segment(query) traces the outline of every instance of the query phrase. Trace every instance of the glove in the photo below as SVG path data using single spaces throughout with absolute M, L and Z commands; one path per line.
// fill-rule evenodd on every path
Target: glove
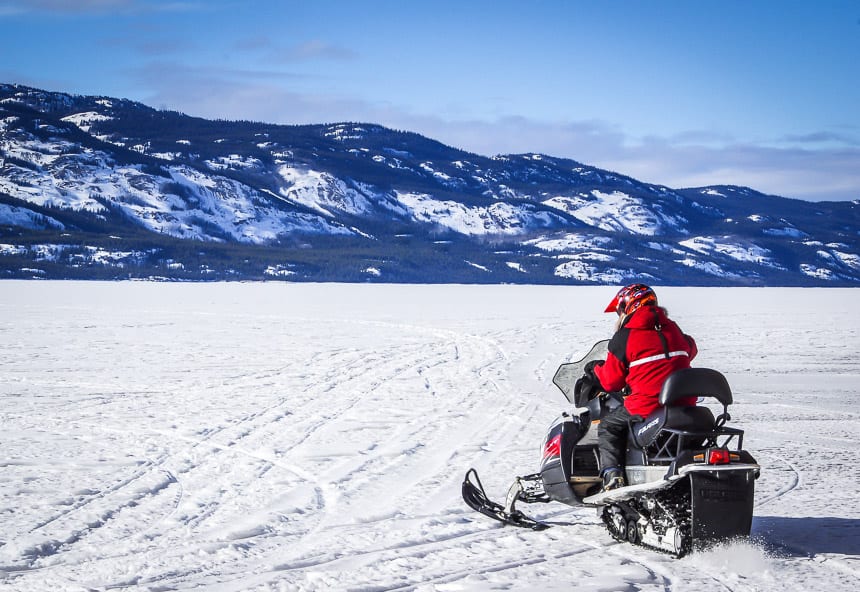
M 579 407 L 587 406 L 588 402 L 598 396 L 604 390 L 599 380 L 594 373 L 594 368 L 603 364 L 603 361 L 595 360 L 586 364 L 583 370 L 584 374 L 576 382 L 574 386 L 574 403 Z
M 592 379 L 596 382 L 599 387 L 600 381 L 596 376 L 594 371 L 595 367 L 604 365 L 604 361 L 598 360 L 594 360 L 587 363 L 584 369 L 584 375 Z

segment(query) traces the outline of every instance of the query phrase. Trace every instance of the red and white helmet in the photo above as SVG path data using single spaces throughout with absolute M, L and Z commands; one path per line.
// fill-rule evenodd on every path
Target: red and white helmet
M 657 306 L 657 298 L 653 289 L 646 285 L 642 284 L 631 284 L 621 289 L 609 304 L 605 310 L 606 313 L 615 312 L 620 316 L 629 314 L 643 306 L 650 305 Z

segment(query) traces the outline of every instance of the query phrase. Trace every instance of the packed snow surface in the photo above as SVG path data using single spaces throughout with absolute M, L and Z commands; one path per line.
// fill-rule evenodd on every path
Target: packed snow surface
M 0 589 L 8 591 L 61 590 L 393 590 L 450 591 L 520 590 L 757 591 L 856 590 L 860 575 L 860 410 L 860 333 L 856 321 L 856 289 L 658 289 L 658 296 L 685 330 L 697 337 L 701 353 L 695 364 L 721 369 L 734 387 L 733 424 L 746 430 L 745 444 L 764 468 L 757 483 L 753 537 L 681 559 L 611 540 L 592 509 L 550 504 L 527 507 L 531 514 L 555 525 L 544 533 L 505 527 L 469 510 L 460 499 L 460 483 L 468 467 L 477 468 L 489 493 L 501 499 L 513 476 L 536 471 L 543 432 L 567 404 L 549 380 L 558 364 L 578 357 L 611 332 L 613 318 L 601 312 L 616 289 L 605 287 L 450 286 L 7 282 L 0 284 L 1 438 L 0 457 Z

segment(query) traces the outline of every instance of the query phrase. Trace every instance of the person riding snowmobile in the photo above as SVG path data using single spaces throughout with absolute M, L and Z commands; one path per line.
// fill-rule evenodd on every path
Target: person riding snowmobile
M 621 289 L 606 308 L 605 312 L 615 312 L 618 316 L 615 333 L 609 342 L 606 362 L 593 363 L 585 368 L 588 378 L 598 384 L 604 392 L 620 391 L 626 388 L 629 393 L 624 399 L 624 403 L 604 417 L 598 427 L 598 445 L 604 490 L 611 490 L 625 485 L 623 461 L 625 453 L 630 420 L 635 416 L 646 417 L 660 406 L 658 399 L 664 381 L 675 371 L 690 367 L 690 362 L 697 353 L 696 343 L 692 337 L 683 333 L 676 323 L 669 318 L 666 309 L 659 306 L 653 289 L 643 284 L 631 284 Z M 676 405 L 696 405 L 695 396 L 677 401 Z

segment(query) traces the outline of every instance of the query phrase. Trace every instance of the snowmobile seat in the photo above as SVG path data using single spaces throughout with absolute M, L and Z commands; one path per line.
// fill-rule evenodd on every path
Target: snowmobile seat
M 663 407 L 655 411 L 646 418 L 640 421 L 631 422 L 631 431 L 632 443 L 638 448 L 644 449 L 652 445 L 663 432 L 670 429 L 679 432 L 708 434 L 716 428 L 716 421 L 711 410 L 705 407 L 692 406 Z M 694 446 L 699 444 L 691 441 L 687 444 Z M 697 440 L 703 440 L 704 436 Z
M 654 460 L 671 460 L 673 449 L 701 447 L 706 441 L 712 441 L 717 434 L 735 430 L 722 430 L 722 426 L 729 418 L 726 407 L 732 403 L 732 392 L 724 376 L 715 370 L 704 368 L 689 368 L 674 372 L 665 382 L 658 399 L 662 407 L 640 421 L 636 418 L 631 424 L 631 444 L 636 448 L 643 450 Z M 723 414 L 715 418 L 710 409 L 702 406 L 678 406 L 673 404 L 688 397 L 709 397 L 717 399 L 723 406 Z

